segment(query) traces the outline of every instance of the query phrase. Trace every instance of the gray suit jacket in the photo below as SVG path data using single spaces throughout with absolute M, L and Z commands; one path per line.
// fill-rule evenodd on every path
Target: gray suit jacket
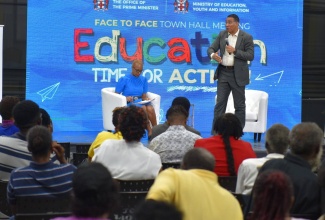
M 236 50 L 234 61 L 234 67 L 235 77 L 236 81 L 239 86 L 244 86 L 249 84 L 249 70 L 248 66 L 247 61 L 252 61 L 254 58 L 254 46 L 253 39 L 251 35 L 239 29 L 239 32 L 235 48 Z M 226 30 L 219 32 L 219 34 L 207 51 L 210 58 L 212 53 L 218 52 L 220 48 L 220 56 L 222 57 L 225 50 L 226 44 L 225 38 L 228 38 L 228 32 Z M 219 71 L 219 64 L 215 73 L 217 75 L 213 78 L 218 79 Z

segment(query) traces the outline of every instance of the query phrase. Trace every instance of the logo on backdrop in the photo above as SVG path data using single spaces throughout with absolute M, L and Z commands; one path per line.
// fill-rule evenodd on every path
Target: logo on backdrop
M 109 0 L 93 0 L 94 8 L 94 10 L 103 11 L 108 10 Z
M 174 5 L 174 12 L 181 13 L 188 13 L 189 4 L 188 0 L 175 0 Z

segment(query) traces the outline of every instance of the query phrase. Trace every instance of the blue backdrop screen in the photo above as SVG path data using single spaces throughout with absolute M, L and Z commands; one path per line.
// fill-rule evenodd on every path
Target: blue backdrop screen
M 114 87 L 120 77 L 131 71 L 131 64 L 134 59 L 142 59 L 144 63 L 143 75 L 148 79 L 150 91 L 161 95 L 161 122 L 165 120 L 165 113 L 176 96 L 187 96 L 195 108 L 195 128 L 205 134 L 209 133 L 213 116 L 214 100 L 217 88 L 213 76 L 217 64 L 210 61 L 206 51 L 220 31 L 225 29 L 225 22 L 227 15 L 234 13 L 240 17 L 240 28 L 253 36 L 255 47 L 255 59 L 249 64 L 250 72 L 250 83 L 246 88 L 266 91 L 269 95 L 268 127 L 277 122 L 281 122 L 290 127 L 301 121 L 302 48 L 302 32 L 303 0 L 257 0 L 229 1 L 210 0 L 202 1 L 188 0 L 162 0 L 158 1 L 122 0 L 80 0 L 76 1 L 28 1 L 27 68 L 26 98 L 36 102 L 50 113 L 57 132 L 74 131 L 99 131 L 103 129 L 100 90 L 105 87 Z

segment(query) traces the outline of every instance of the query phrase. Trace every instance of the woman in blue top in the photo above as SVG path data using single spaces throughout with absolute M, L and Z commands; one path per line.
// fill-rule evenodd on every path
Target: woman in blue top
M 126 98 L 128 105 L 135 105 L 139 107 L 142 107 L 147 114 L 152 126 L 158 125 L 157 124 L 155 111 L 151 103 L 143 104 L 136 104 L 141 101 L 149 100 L 147 95 L 148 89 L 148 84 L 147 80 L 144 76 L 140 75 L 143 70 L 143 64 L 141 60 L 135 60 L 132 65 L 132 73 L 120 78 L 116 86 L 115 92 L 119 94 L 122 93 Z M 152 132 L 151 126 L 149 122 L 147 128 L 148 132 L 148 136 L 150 136 Z

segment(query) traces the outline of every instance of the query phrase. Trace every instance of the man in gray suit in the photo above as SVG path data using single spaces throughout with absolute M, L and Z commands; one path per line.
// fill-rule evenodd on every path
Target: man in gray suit
M 212 126 L 217 118 L 225 112 L 229 95 L 232 90 L 235 110 L 235 114 L 239 119 L 243 129 L 245 125 L 245 112 L 246 108 L 245 103 L 245 87 L 249 82 L 249 74 L 248 61 L 252 61 L 254 58 L 254 46 L 253 39 L 251 35 L 239 29 L 239 17 L 235 14 L 230 14 L 226 20 L 226 30 L 220 32 L 218 36 L 208 49 L 208 55 L 219 63 L 215 73 L 214 80 L 218 79 L 217 86 L 217 103 L 214 109 L 214 118 Z

